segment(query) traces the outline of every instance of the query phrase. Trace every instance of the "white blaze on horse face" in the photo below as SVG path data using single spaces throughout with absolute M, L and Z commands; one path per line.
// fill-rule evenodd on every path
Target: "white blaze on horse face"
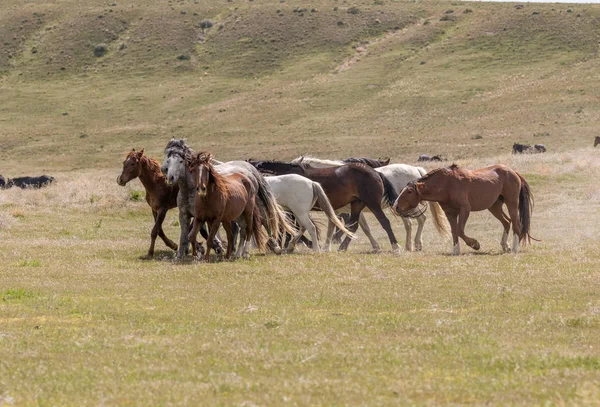
M 197 186 L 199 196 L 205 196 L 206 194 L 207 188 L 206 182 L 207 184 L 208 176 L 208 168 L 204 165 L 200 165 L 199 171 L 198 188 Z

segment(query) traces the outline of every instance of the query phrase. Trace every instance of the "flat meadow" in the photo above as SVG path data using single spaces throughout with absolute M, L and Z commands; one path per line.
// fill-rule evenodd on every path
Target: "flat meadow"
M 600 151 L 592 146 L 600 116 L 597 48 L 599 8 L 593 5 L 530 5 L 400 1 L 312 2 L 273 1 L 235 2 L 122 0 L 118 3 L 37 0 L 26 4 L 12 0 L 0 14 L 0 32 L 8 35 L 0 55 L 0 173 L 6 177 L 49 174 L 58 181 L 40 190 L 0 189 L 0 406 L 27 405 L 600 405 Z M 383 252 L 371 254 L 368 240 L 360 230 L 347 252 L 314 253 L 304 247 L 280 256 L 253 251 L 250 261 L 203 263 L 190 260 L 175 264 L 172 252 L 158 239 L 155 259 L 145 261 L 153 220 L 138 179 L 121 188 L 116 182 L 126 152 L 144 147 L 148 155 L 162 161 L 164 148 L 171 136 L 186 137 L 193 149 L 212 151 L 218 159 L 291 159 L 304 153 L 324 158 L 372 156 L 415 165 L 419 153 L 442 154 L 447 162 L 424 164 L 427 169 L 454 163 L 473 169 L 496 163 L 507 164 L 528 179 L 535 199 L 531 233 L 537 240 L 516 255 L 500 252 L 501 224 L 487 212 L 472 213 L 465 229 L 483 245 L 477 253 L 462 243 L 462 256 L 451 256 L 451 241 L 436 234 L 429 218 L 425 226 L 423 251 L 392 253 L 386 235 L 369 213 L 368 220 Z M 512 142 L 545 143 L 547 154 L 510 155 Z M 177 210 L 171 210 L 163 224 L 168 237 L 178 240 Z M 405 240 L 403 223 L 386 210 L 402 248 Z M 107 43 L 107 55 L 96 58 L 91 51 L 98 42 Z M 204 17 L 214 22 L 212 29 L 197 28 Z

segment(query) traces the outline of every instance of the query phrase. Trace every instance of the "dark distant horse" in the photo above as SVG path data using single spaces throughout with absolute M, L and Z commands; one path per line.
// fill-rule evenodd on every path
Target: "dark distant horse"
M 55 178 L 47 175 L 43 175 L 38 177 L 31 177 L 27 176 L 8 179 L 6 182 L 5 188 L 10 188 L 14 186 L 22 189 L 31 188 L 37 189 L 49 185 L 56 180 Z
M 542 153 L 546 152 L 546 148 L 544 144 L 535 144 L 533 147 L 529 145 L 524 144 L 514 143 L 512 149 L 512 153 L 515 154 L 529 154 Z
M 257 189 L 249 178 L 239 172 L 223 175 L 216 171 L 212 165 L 210 153 L 199 153 L 189 162 L 189 170 L 193 175 L 198 192 L 195 199 L 194 218 L 193 227 L 189 235 L 189 239 L 192 244 L 193 256 L 197 256 L 194 249 L 198 229 L 206 222 L 210 228 L 204 260 L 208 262 L 213 240 L 221 224 L 226 231 L 228 244 L 225 258 L 230 259 L 233 250 L 234 234 L 231 225 L 239 219 L 243 220 L 244 226 L 241 230 L 237 258 L 241 254 L 244 258 L 249 259 L 249 248 L 251 239 L 253 237 L 259 249 L 265 251 L 268 237 L 262 226 L 262 221 L 257 202 Z
M 6 183 L 5 179 L 1 174 L 0 177 L 0 189 L 3 189 L 5 187 Z
M 594 142 L 594 147 L 596 147 L 599 143 L 600 145 L 600 136 L 596 136 Z
M 419 162 L 440 162 L 443 160 L 442 159 L 440 155 L 436 155 L 432 156 L 425 154 L 423 154 L 419 156 L 417 160 Z
M 321 184 L 334 209 L 339 209 L 350 204 L 351 212 L 349 229 L 353 234 L 358 227 L 359 216 L 364 208 L 368 207 L 378 220 L 388 235 L 394 251 L 398 251 L 398 245 L 390 224 L 382 209 L 382 201 L 393 202 L 396 194 L 392 185 L 381 175 L 372 168 L 363 164 L 348 164 L 337 167 L 321 168 L 316 168 L 303 164 L 296 164 L 277 161 L 248 161 L 262 172 L 276 175 L 293 174 L 299 174 Z M 333 223 L 329 222 L 327 237 L 325 246 L 329 249 L 333 232 Z M 350 242 L 351 238 L 347 236 L 338 250 L 346 250 Z
M 397 213 L 406 216 L 423 201 L 434 201 L 439 203 L 444 211 L 451 226 L 455 255 L 460 255 L 459 236 L 476 251 L 481 247 L 478 241 L 465 235 L 464 228 L 471 211 L 480 211 L 488 209 L 502 224 L 504 228 L 501 244 L 504 251 L 509 252 L 510 248 L 507 242 L 511 223 L 514 235 L 512 252 L 519 252 L 519 242 L 530 242 L 530 223 L 533 207 L 533 198 L 528 184 L 521 175 L 504 165 L 495 165 L 472 171 L 453 165 L 446 168 L 435 169 L 416 181 L 412 181 L 403 189 L 393 206 L 393 210 Z M 505 214 L 502 208 L 505 203 L 510 215 Z
M 157 235 L 161 238 L 167 246 L 173 250 L 177 251 L 178 246 L 166 236 L 162 228 L 162 225 L 168 210 L 177 207 L 177 195 L 179 191 L 179 185 L 168 185 L 164 176 L 160 170 L 160 164 L 155 160 L 144 155 L 144 149 L 138 152 L 134 148 L 127 155 L 123 165 L 122 173 L 117 178 L 117 183 L 123 187 L 130 181 L 136 178 L 139 178 L 146 191 L 146 201 L 151 208 L 155 223 L 151 233 L 151 243 L 146 257 L 151 258 L 154 254 L 155 243 Z

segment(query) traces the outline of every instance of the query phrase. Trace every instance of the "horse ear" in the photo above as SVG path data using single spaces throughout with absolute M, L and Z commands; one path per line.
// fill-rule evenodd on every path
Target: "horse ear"
M 135 148 L 132 148 L 132 152 L 135 152 L 136 151 Z
M 421 193 L 421 191 L 422 191 L 424 187 L 424 183 L 422 182 L 416 182 L 415 184 L 415 188 L 417 192 Z
M 143 147 L 139 153 L 140 156 L 143 156 L 144 152 L 145 149 Z

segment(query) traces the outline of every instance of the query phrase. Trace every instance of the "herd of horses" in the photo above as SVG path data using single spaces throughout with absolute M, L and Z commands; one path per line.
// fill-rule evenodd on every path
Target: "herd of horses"
M 307 230 L 311 238 L 308 242 L 314 251 L 330 250 L 335 231 L 344 238 L 338 250 L 345 251 L 353 239 L 359 225 L 369 239 L 374 251 L 382 250 L 371 232 L 363 212 L 370 211 L 387 234 L 393 251 L 399 251 L 399 245 L 385 211 L 386 207 L 403 220 L 406 233 L 406 251 L 423 249 L 422 234 L 428 209 L 431 213 L 434 225 L 441 235 L 452 234 L 454 255 L 460 254 L 459 237 L 476 251 L 481 247 L 478 241 L 465 235 L 464 228 L 471 211 L 489 210 L 503 225 L 501 248 L 507 252 L 518 252 L 520 243 L 529 241 L 533 199 L 529 186 L 523 177 L 505 165 L 496 165 L 472 171 L 453 165 L 428 172 L 423 168 L 402 164 L 390 164 L 389 159 L 351 158 L 342 161 L 326 160 L 303 156 L 289 162 L 271 160 L 217 161 L 210 152 L 195 152 L 181 139 L 171 138 L 165 149 L 165 157 L 162 164 L 133 148 L 127 155 L 117 182 L 121 186 L 138 177 L 146 190 L 146 200 L 152 210 L 155 222 L 151 234 L 151 241 L 146 258 L 154 255 L 156 238 L 160 237 L 169 248 L 176 251 L 176 259 L 181 260 L 190 254 L 210 262 L 212 250 L 228 259 L 235 257 L 249 258 L 249 250 L 252 240 L 259 250 L 292 251 Z M 179 212 L 180 237 L 178 244 L 168 238 L 161 227 L 167 211 L 177 206 Z M 328 221 L 327 233 L 323 244 L 317 227 L 310 215 L 311 211 L 323 211 Z M 227 237 L 226 249 L 217 233 L 222 225 Z M 418 225 L 413 245 L 411 224 L 414 218 Z M 206 250 L 197 240 L 198 231 L 206 241 Z M 507 243 L 511 226 L 514 234 L 512 247 Z M 506 205 L 508 214 L 502 209 Z

